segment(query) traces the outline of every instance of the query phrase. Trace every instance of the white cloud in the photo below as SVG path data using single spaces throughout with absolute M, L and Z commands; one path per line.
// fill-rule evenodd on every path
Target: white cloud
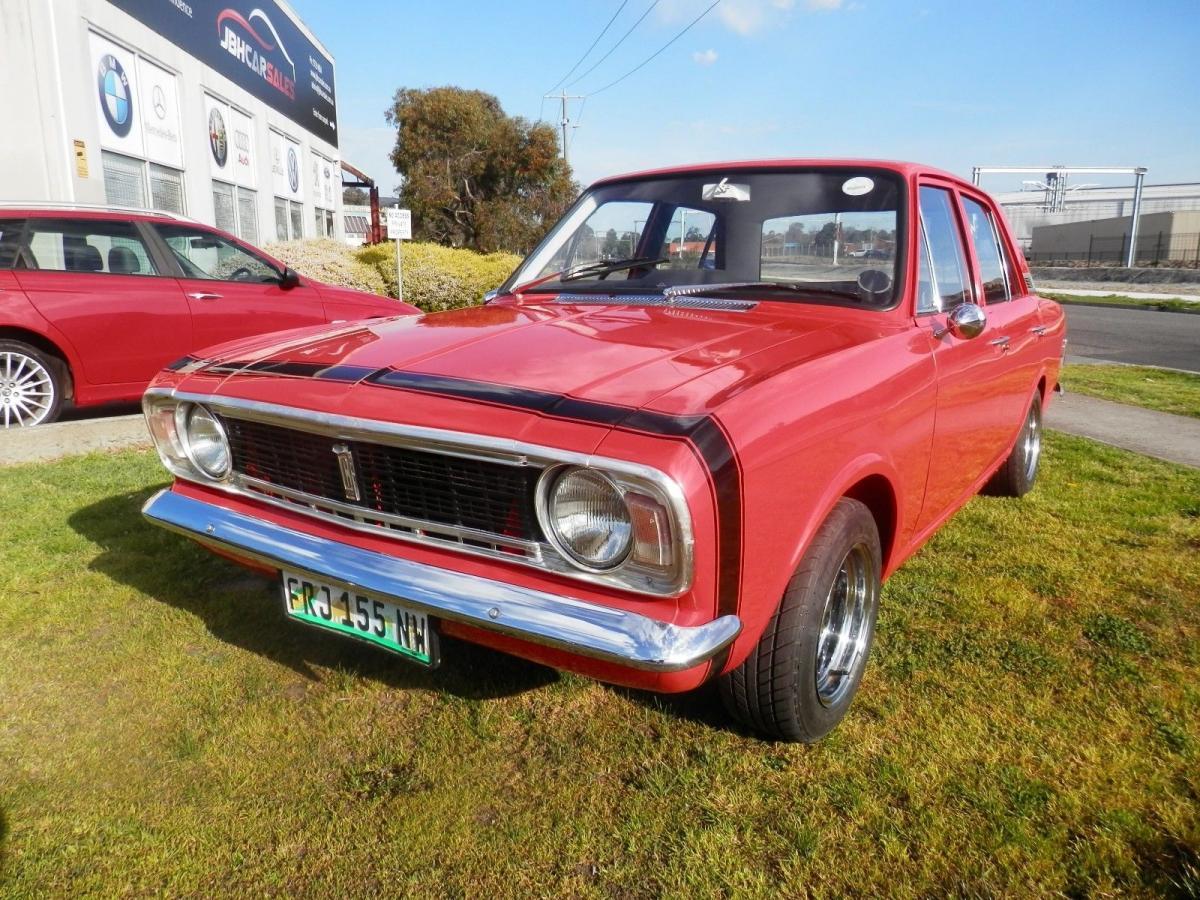
M 718 53 L 713 49 L 710 48 L 702 51 L 694 51 L 692 54 L 692 59 L 698 65 L 707 67 L 712 65 L 718 60 Z
M 806 6 L 809 10 L 816 11 L 831 11 L 839 9 L 843 6 L 843 0 L 806 0 Z
M 789 17 L 800 6 L 809 12 L 827 12 L 846 8 L 844 0 L 723 0 L 715 11 L 716 17 L 727 29 L 744 36 L 752 34 L 774 25 Z M 695 17 L 695 4 L 690 0 L 659 0 L 659 16 L 662 21 L 673 24 L 688 21 Z

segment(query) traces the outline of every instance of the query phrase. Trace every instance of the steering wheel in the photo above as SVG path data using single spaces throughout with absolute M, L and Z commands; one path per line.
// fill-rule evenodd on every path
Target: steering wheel
M 892 287 L 892 277 L 884 271 L 879 269 L 864 269 L 857 278 L 857 285 L 861 293 L 870 298 L 887 293 Z
M 245 266 L 241 266 L 234 270 L 230 275 L 230 280 L 240 281 L 241 280 L 250 280 L 253 276 L 252 270 Z

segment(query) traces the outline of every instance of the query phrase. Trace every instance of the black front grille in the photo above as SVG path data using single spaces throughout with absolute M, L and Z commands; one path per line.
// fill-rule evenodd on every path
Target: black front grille
M 368 510 L 436 524 L 459 527 L 526 540 L 537 540 L 538 534 L 533 501 L 538 469 L 359 441 L 348 441 L 243 419 L 222 418 L 231 444 L 234 471 L 267 483 Z M 348 500 L 334 447 L 339 443 L 349 448 L 353 459 L 360 501 Z

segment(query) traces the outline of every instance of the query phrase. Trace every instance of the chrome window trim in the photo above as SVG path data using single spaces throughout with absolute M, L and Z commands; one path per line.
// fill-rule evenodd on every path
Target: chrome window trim
M 503 438 L 324 413 L 258 401 L 178 391 L 167 388 L 152 388 L 146 392 L 142 402 L 148 416 L 151 408 L 161 402 L 202 404 L 216 413 L 345 440 L 355 440 L 510 465 L 546 469 L 564 464 L 596 468 L 625 486 L 644 491 L 660 500 L 668 510 L 677 563 L 673 572 L 661 573 L 623 566 L 602 573 L 584 570 L 564 555 L 549 541 L 528 542 L 495 534 L 378 513 L 352 506 L 356 520 L 330 514 L 316 507 L 335 509 L 346 504 L 265 483 L 234 472 L 220 480 L 178 465 L 160 453 L 168 470 L 177 477 L 355 530 L 423 545 L 450 549 L 610 587 L 658 597 L 678 597 L 691 588 L 694 570 L 694 535 L 689 508 L 682 489 L 675 480 L 654 467 L 592 454 L 584 454 Z M 414 532 L 399 531 L 394 527 L 378 527 L 361 520 L 379 520 Z M 496 548 L 471 546 L 462 540 L 479 540 Z M 281 499 L 263 494 L 264 488 L 287 498 Z M 529 557 L 513 554 L 513 550 L 531 550 Z

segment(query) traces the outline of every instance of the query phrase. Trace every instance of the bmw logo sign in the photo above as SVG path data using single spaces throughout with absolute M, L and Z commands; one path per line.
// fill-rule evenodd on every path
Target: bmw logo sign
M 120 138 L 129 135 L 133 119 L 133 100 L 128 78 L 120 62 L 111 54 L 105 54 L 100 61 L 97 79 L 101 109 L 105 118 L 113 132 Z
M 223 168 L 227 162 L 228 144 L 226 127 L 219 109 L 213 108 L 210 112 L 208 121 L 210 148 L 217 166 Z
M 300 184 L 300 176 L 298 159 L 294 148 L 289 147 L 287 164 L 289 184 L 292 193 L 298 192 Z

